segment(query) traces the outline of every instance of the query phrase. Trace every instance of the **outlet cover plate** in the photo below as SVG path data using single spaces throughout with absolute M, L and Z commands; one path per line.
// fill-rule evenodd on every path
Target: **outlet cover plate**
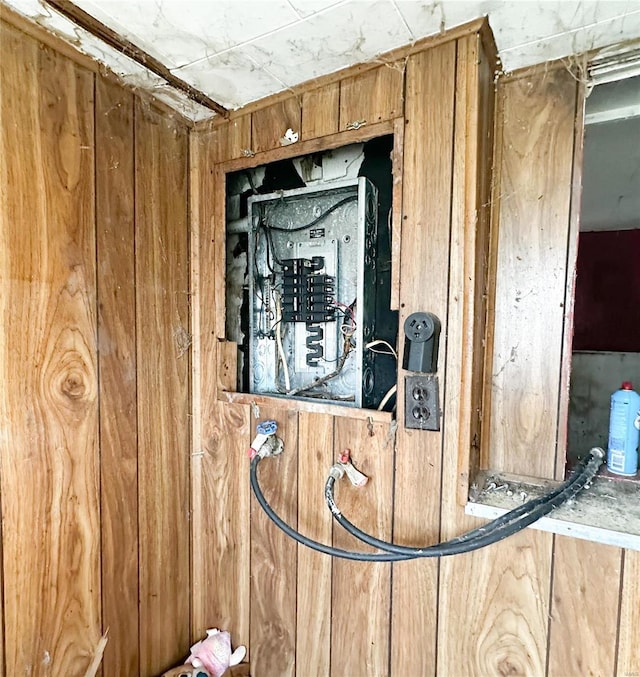
M 440 413 L 438 391 L 438 379 L 435 374 L 410 374 L 405 376 L 405 428 L 436 431 L 440 431 Z

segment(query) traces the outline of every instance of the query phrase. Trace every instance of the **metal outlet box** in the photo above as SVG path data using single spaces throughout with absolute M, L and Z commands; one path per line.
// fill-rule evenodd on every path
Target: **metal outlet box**
M 249 388 L 252 393 L 327 400 L 357 407 L 373 407 L 377 355 L 363 346 L 375 336 L 375 299 L 377 276 L 375 251 L 378 219 L 377 189 L 365 178 L 333 182 L 332 187 L 308 187 L 254 196 L 247 201 L 250 220 L 248 240 L 249 332 Z

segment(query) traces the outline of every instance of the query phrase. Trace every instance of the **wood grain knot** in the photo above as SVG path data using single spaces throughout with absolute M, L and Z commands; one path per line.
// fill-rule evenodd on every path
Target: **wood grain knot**
M 70 399 L 75 400 L 82 399 L 85 395 L 87 391 L 87 387 L 82 374 L 78 371 L 72 371 L 65 376 L 62 382 L 61 389 L 63 394 Z
M 516 665 L 507 658 L 505 658 L 497 664 L 497 670 L 498 674 L 502 676 L 517 675 L 525 674 L 522 667 Z
M 58 336 L 56 341 L 50 343 L 47 357 L 45 361 L 43 385 L 44 395 L 61 413 L 66 410 L 67 414 L 75 416 L 82 413 L 97 398 L 97 382 L 94 361 L 90 346 L 83 335 L 77 328 L 65 327 Z

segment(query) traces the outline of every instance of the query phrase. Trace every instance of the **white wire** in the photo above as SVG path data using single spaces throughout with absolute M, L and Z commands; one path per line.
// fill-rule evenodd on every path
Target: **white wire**
M 366 344 L 365 347 L 373 352 L 376 352 L 382 354 L 392 354 L 397 361 L 397 353 L 390 343 L 385 340 L 377 339 Z M 377 345 L 384 345 L 389 348 L 391 352 L 376 350 L 373 347 Z
M 397 386 L 395 383 L 388 391 L 383 398 L 380 403 L 378 407 L 378 410 L 383 410 L 384 406 L 388 403 L 389 399 L 394 395 L 397 390 Z
M 288 392 L 291 388 L 290 383 L 290 377 L 285 354 L 282 342 L 281 331 L 282 322 L 281 301 L 279 296 L 275 298 L 276 312 L 276 342 L 279 355 L 282 363 L 285 381 L 285 387 Z

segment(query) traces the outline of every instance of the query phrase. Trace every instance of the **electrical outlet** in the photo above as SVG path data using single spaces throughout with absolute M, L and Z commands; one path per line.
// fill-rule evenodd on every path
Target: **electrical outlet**
M 440 430 L 440 412 L 438 398 L 438 381 L 437 376 L 430 374 L 413 374 L 405 376 L 405 428 L 437 431 Z

